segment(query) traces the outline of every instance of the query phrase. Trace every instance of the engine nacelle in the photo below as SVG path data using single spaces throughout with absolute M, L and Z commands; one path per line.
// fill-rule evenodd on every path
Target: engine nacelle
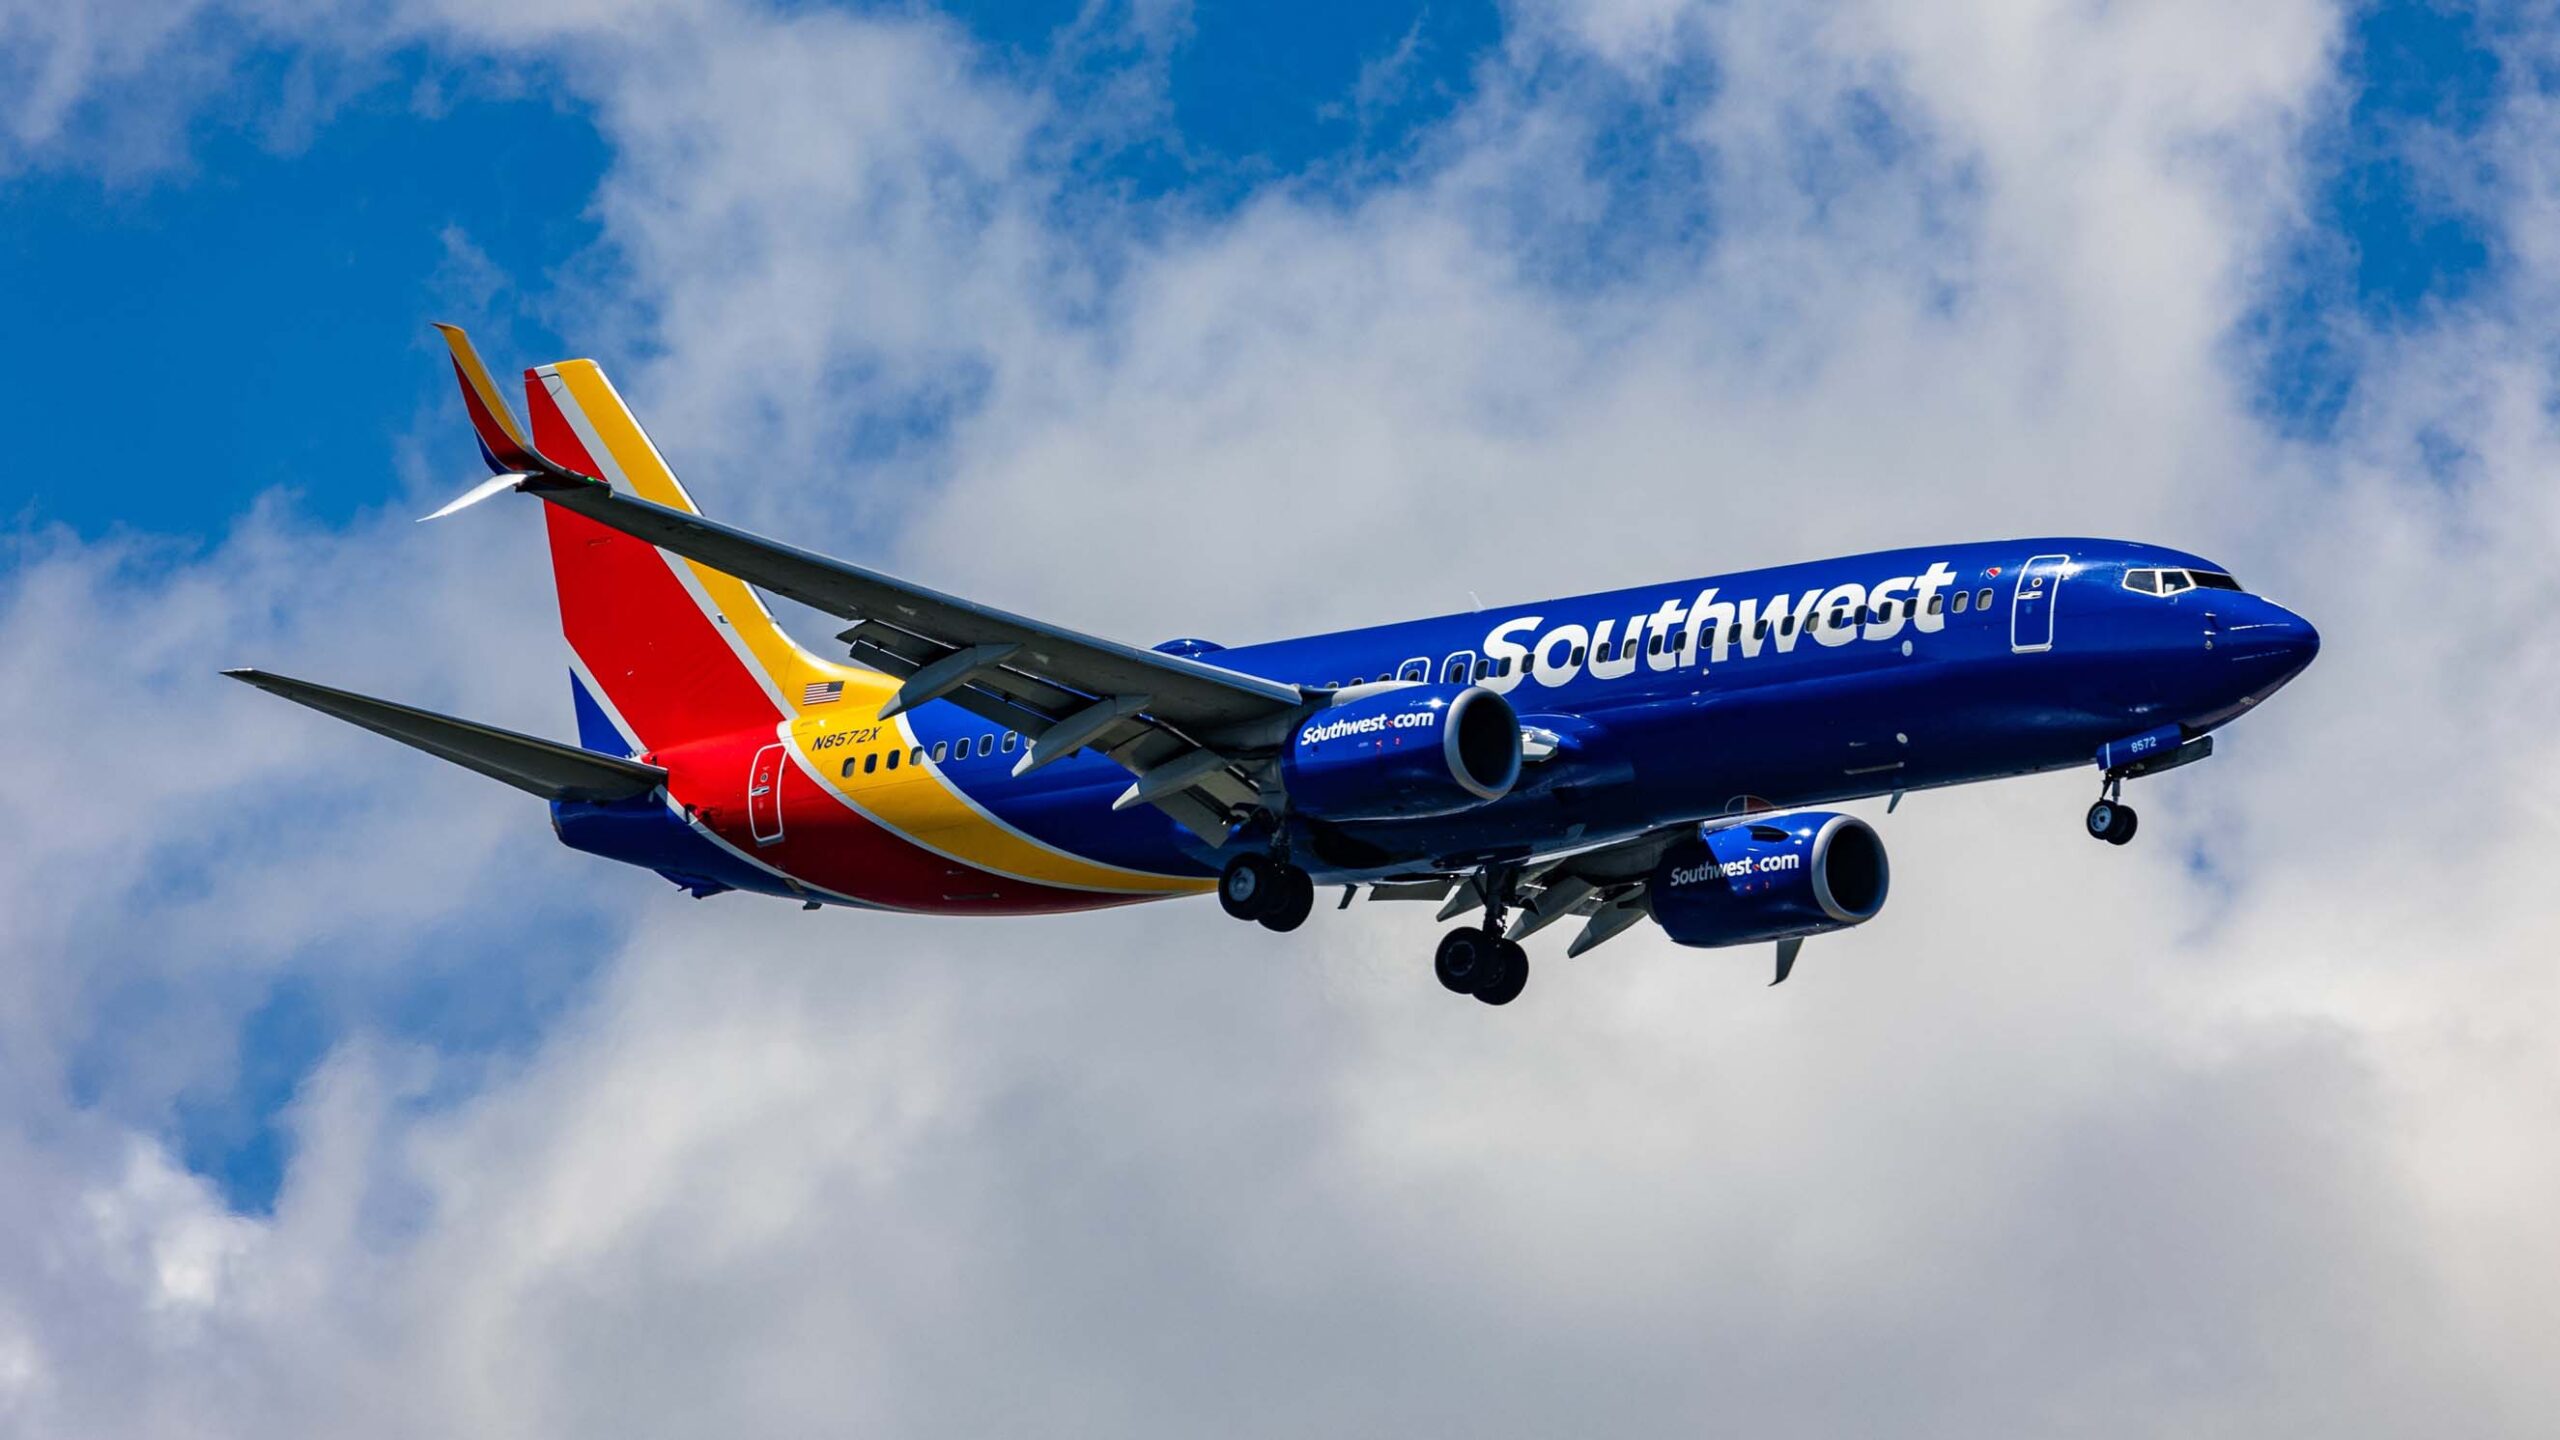
M 1501 798 L 1517 783 L 1522 761 L 1522 743 L 1516 715 L 1501 694 L 1476 686 L 1412 685 L 1358 696 L 1317 714 L 1299 725 L 1282 760 L 1282 776 L 1294 811 L 1333 821 L 1373 821 L 1432 817 L 1460 812 Z
M 1867 823 L 1844 814 L 1806 810 L 1715 827 L 1668 849 L 1652 873 L 1647 892 L 1654 918 L 1677 944 L 1714 947 L 1776 940 L 1840 929 L 1865 922 L 1881 910 L 1889 886 L 1889 869 L 1882 840 Z

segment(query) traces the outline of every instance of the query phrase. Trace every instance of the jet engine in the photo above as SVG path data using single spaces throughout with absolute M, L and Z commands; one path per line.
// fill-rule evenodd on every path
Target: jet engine
M 1867 823 L 1846 814 L 1805 810 L 1703 828 L 1697 837 L 1669 847 L 1652 873 L 1647 891 L 1653 916 L 1676 944 L 1715 947 L 1784 939 L 1846 928 L 1870 919 L 1882 908 L 1890 882 L 1883 842 Z
M 1412 685 L 1360 695 L 1313 715 L 1298 726 L 1282 759 L 1282 779 L 1294 811 L 1327 821 L 1384 821 L 1454 814 L 1504 797 L 1519 778 L 1523 744 L 1516 715 L 1501 694 L 1476 686 Z

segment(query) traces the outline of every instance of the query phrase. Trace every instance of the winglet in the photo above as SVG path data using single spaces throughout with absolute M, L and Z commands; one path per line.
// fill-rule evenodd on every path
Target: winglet
M 492 473 L 555 472 L 559 469 L 539 453 L 507 405 L 465 332 L 458 326 L 436 322 L 435 327 L 445 339 L 481 449 Z

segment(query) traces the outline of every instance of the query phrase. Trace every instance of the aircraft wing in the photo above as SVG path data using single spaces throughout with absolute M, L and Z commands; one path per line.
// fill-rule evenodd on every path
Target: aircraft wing
M 1238 809 L 1259 803 L 1271 782 L 1262 763 L 1312 697 L 1298 687 L 1085 634 L 964 599 L 711 520 L 689 509 L 661 504 L 544 456 L 512 418 L 467 338 L 455 327 L 441 325 L 494 478 L 436 513 L 443 516 L 506 488 L 518 489 L 662 549 L 851 622 L 840 636 L 854 659 L 903 681 L 883 718 L 941 698 L 1032 740 L 1014 771 L 1019 775 L 1086 748 L 1097 749 L 1132 773 L 1134 781 L 1114 805 L 1152 804 L 1213 844 L 1224 844 Z
M 939 698 L 1032 738 L 1014 773 L 1022 774 L 1090 746 L 1122 765 L 1135 777 L 1113 808 L 1152 804 L 1215 846 L 1229 839 L 1235 812 L 1260 802 L 1267 779 L 1261 761 L 1310 698 L 1297 687 L 1083 634 L 979 604 L 620 492 L 601 481 L 541 476 L 520 487 L 618 531 L 853 622 L 840 636 L 854 658 L 905 682 L 882 712 L 885 718 Z
M 1297 687 L 1084 634 L 970 601 L 611 489 L 601 481 L 560 485 L 540 481 L 524 487 L 611 528 L 855 623 L 842 637 L 860 656 L 911 680 L 891 707 L 897 712 L 974 684 L 1042 706 L 1077 697 L 1143 696 L 1147 714 L 1191 730 L 1214 731 L 1292 711 L 1308 701 Z

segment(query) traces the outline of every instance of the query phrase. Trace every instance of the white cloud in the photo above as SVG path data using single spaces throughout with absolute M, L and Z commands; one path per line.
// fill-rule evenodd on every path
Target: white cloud
M 0 1238 L 0 1410 L 40 1433 L 934 1431 L 1646 1430 L 2531 1433 L 2550 1411 L 2554 1054 L 2555 701 L 2551 268 L 2527 241 L 2499 293 L 2412 335 L 2363 337 L 2370 381 L 2334 443 L 2282 440 L 2253 412 L 2239 325 L 2304 194 L 2296 141 L 2334 86 L 2335 13 L 2316 7 L 1798 7 L 1541 9 L 1409 177 L 1353 196 L 1275 184 L 1229 215 L 1119 209 L 1050 163 L 1057 99 L 978 64 L 957 29 L 931 20 L 667 7 L 652 28 L 549 7 L 456 8 L 401 21 L 453 48 L 561 55 L 617 157 L 597 198 L 615 281 L 560 294 L 708 505 L 944 584 L 1146 641 L 1190 630 L 1235 639 L 1856 547 L 2005 532 L 2129 532 L 2213 553 L 2322 623 L 2327 656 L 2208 766 L 2144 784 L 2145 836 L 2121 853 L 2072 838 L 2086 775 L 1916 797 L 1887 823 L 1897 894 L 1875 926 L 1817 943 L 1788 988 L 1761 987 L 1764 959 L 1632 939 L 1541 974 L 1510 1012 L 1451 1002 L 1423 974 L 1428 918 L 1381 905 L 1277 941 L 1198 907 L 983 926 L 704 903 L 551 850 L 526 806 L 214 681 L 213 665 L 253 659 L 541 729 L 561 723 L 538 551 L 521 507 L 418 532 L 388 516 L 334 536 L 263 515 L 203 554 L 41 539 L 0 598 L 0 726 L 44 758 L 0 773 L 0 819 L 41 841 L 2 869 L 8 1187 L 22 1223 Z M 599 960 L 592 989 L 528 1051 L 456 1083 L 466 1059 L 361 1038 L 336 1051 L 296 1102 L 294 1165 L 273 1217 L 238 1218 L 135 1133 L 227 1066 L 237 1015 L 285 962 L 362 989 L 455 946 Z M 1668 143 L 1696 147 L 1709 237 L 1559 285 L 1549 262 L 1614 223 L 1589 140 L 1619 86 L 1673 83 L 1714 60 Z M 2551 117 L 2520 97 L 2490 137 L 2526 178 L 2499 219 L 2535 232 Z M 209 1000 L 119 1040 L 115 994 L 167 985 Z M 632 917 L 620 934 L 514 925 L 547 902 Z M 867 422 L 944 414 L 862 465 L 841 458 Z M 192 718 L 184 764 L 133 765 L 163 714 Z M 2449 478 L 2426 472 L 2422 433 L 2468 457 Z

